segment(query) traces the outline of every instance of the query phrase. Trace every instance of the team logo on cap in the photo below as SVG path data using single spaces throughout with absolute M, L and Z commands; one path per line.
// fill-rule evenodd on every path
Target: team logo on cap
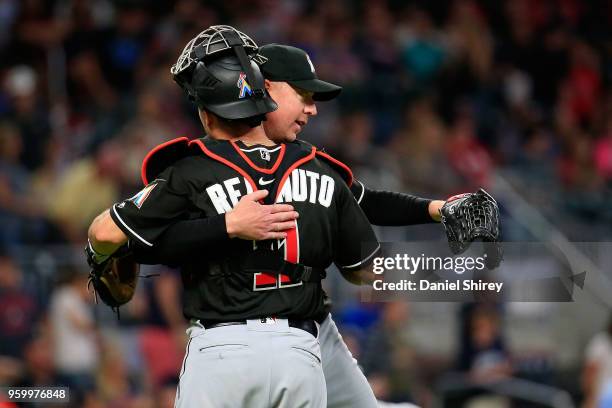
M 315 73 L 315 69 L 313 64 L 308 54 L 306 54 L 307 61 L 310 67 L 312 73 Z
M 242 99 L 248 96 L 252 95 L 253 92 L 251 87 L 249 83 L 247 82 L 246 78 L 246 74 L 241 72 L 239 76 L 239 78 L 237 82 L 237 86 L 240 90 L 239 95 L 239 99 Z

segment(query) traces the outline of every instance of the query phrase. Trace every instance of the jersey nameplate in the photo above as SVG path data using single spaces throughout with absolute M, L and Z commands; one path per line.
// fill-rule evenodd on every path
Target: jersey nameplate
M 332 201 L 335 184 L 334 179 L 327 175 L 322 175 L 316 172 L 300 169 L 294 169 L 282 187 L 276 202 L 303 202 L 308 201 L 313 204 L 319 204 L 328 209 Z
M 327 208 L 331 205 L 335 186 L 335 182 L 332 177 L 312 171 L 301 169 L 294 169 L 286 179 L 277 198 L 276 202 L 308 202 L 312 204 L 317 204 Z M 246 178 L 242 177 L 233 177 L 220 183 L 214 184 L 206 188 L 206 193 L 211 201 L 218 214 L 222 214 L 232 209 L 238 202 L 242 195 L 241 191 L 246 191 L 246 194 L 253 192 L 253 188 Z

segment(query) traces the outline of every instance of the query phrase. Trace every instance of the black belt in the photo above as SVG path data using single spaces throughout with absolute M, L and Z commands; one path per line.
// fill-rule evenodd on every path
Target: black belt
M 318 328 L 316 322 L 313 320 L 301 320 L 289 319 L 287 324 L 291 327 L 300 329 L 305 331 L 311 334 L 316 338 L 318 337 Z M 199 322 L 205 329 L 209 329 L 235 325 L 244 325 L 248 324 L 246 320 L 225 322 L 218 322 L 206 321 L 200 320 Z

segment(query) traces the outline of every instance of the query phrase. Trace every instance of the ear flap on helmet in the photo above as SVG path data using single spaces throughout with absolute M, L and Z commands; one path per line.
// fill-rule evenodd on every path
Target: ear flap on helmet
M 196 66 L 192 75 L 191 85 L 193 89 L 197 90 L 200 89 L 207 89 L 212 90 L 221 81 L 212 74 L 207 68 L 204 62 L 199 62 Z

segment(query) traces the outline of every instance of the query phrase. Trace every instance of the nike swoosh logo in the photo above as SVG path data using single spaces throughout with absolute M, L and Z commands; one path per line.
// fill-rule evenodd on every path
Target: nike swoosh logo
M 271 183 L 275 181 L 275 179 L 272 179 L 267 181 L 265 180 L 261 177 L 260 177 L 258 181 L 260 185 L 266 185 Z

